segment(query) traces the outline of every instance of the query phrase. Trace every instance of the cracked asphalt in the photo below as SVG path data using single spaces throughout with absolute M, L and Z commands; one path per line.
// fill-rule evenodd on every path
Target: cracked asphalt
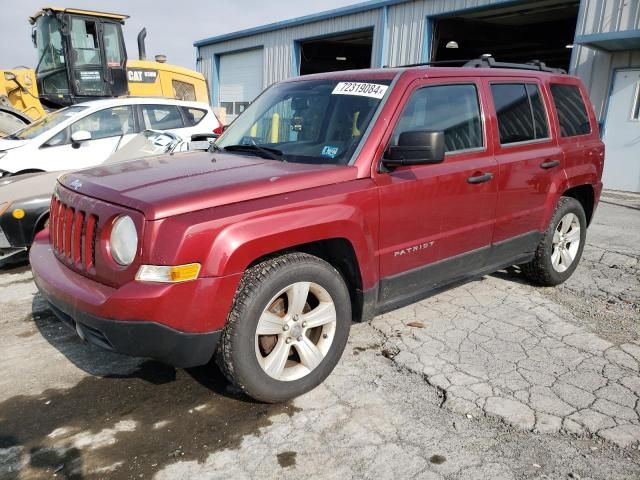
M 342 361 L 321 387 L 285 405 L 258 405 L 230 388 L 213 366 L 184 371 L 141 359 L 122 357 L 87 345 L 54 319 L 35 289 L 27 266 L 0 269 L 0 372 L 0 479 L 80 478 L 233 479 L 253 478 L 554 479 L 640 479 L 640 213 L 633 201 L 611 195 L 601 204 L 588 234 L 584 258 L 573 277 L 560 288 L 538 288 L 525 283 L 516 269 L 500 272 L 374 319 L 371 324 L 355 324 Z

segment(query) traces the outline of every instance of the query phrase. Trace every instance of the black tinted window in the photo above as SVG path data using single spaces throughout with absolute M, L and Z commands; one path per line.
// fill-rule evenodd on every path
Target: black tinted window
M 528 84 L 527 83 L 526 88 L 530 99 L 534 122 L 535 135 L 536 139 L 549 137 L 547 116 L 538 85 Z
M 572 136 L 582 135 L 590 133 L 591 129 L 585 105 L 583 101 L 578 87 L 571 85 L 551 85 L 551 92 L 557 112 L 561 131 L 561 136 L 565 137 Z
M 476 87 L 472 85 L 443 85 L 422 88 L 413 93 L 402 114 L 394 131 L 392 142 L 395 144 L 400 134 L 407 131 L 422 130 L 444 131 L 445 135 L 445 146 L 447 152 L 483 147 L 483 138 L 478 97 Z
M 493 84 L 491 88 L 498 120 L 500 143 L 505 144 L 532 140 L 536 139 L 530 104 L 524 84 Z

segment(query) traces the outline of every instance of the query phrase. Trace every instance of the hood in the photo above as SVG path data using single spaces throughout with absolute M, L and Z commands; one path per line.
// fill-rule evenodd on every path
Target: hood
M 266 160 L 258 157 L 219 153 L 199 152 L 188 152 L 179 154 L 158 156 L 114 164 L 105 165 L 67 174 L 59 179 L 60 183 L 67 188 L 91 197 L 127 207 L 143 212 L 148 220 L 153 220 L 198 210 L 351 180 L 356 178 L 357 172 L 356 167 L 287 163 L 276 160 Z
M 14 203 L 24 200 L 38 198 L 50 198 L 56 184 L 56 180 L 63 172 L 52 172 L 21 175 L 13 177 L 3 178 L 3 182 L 0 186 L 0 204 L 5 202 Z
M 16 140 L 4 138 L 0 138 L 0 151 L 6 151 L 20 147 L 21 147 L 29 143 L 32 140 Z

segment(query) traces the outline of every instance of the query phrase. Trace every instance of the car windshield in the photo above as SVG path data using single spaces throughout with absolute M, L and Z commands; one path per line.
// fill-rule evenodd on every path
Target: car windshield
M 83 106 L 72 106 L 54 112 L 49 114 L 43 118 L 19 130 L 5 138 L 19 140 L 27 140 L 32 139 L 53 128 L 87 108 Z
M 382 101 L 391 80 L 377 80 L 368 81 L 312 80 L 281 83 L 274 86 L 263 93 L 234 121 L 216 143 L 217 148 L 233 153 L 244 154 L 248 153 L 267 158 L 291 162 L 323 164 L 345 165 L 349 163 L 365 132 Z

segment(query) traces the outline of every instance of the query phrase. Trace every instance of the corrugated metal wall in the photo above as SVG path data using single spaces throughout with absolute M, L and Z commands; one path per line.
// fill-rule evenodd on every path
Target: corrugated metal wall
M 387 55 L 384 65 L 392 66 L 418 63 L 427 59 L 426 54 L 423 58 L 423 48 L 426 17 L 441 14 L 503 3 L 505 0 L 419 0 L 396 5 L 389 7 L 388 24 L 388 40 Z
M 380 36 L 375 33 L 380 30 L 382 9 L 376 9 L 368 11 L 347 15 L 328 20 L 315 22 L 282 29 L 227 41 L 217 44 L 200 47 L 200 55 L 199 70 L 209 79 L 213 70 L 213 60 L 215 55 L 261 46 L 264 48 L 264 69 L 263 78 L 264 88 L 275 82 L 288 78 L 292 75 L 294 41 L 302 39 L 316 37 L 328 34 L 374 27 L 374 38 L 372 52 L 375 64 L 375 57 L 381 49 Z
M 603 118 L 612 78 L 612 69 L 620 68 L 640 67 L 640 50 L 610 53 L 576 45 L 570 72 L 579 76 L 588 88 L 592 102 L 599 118 Z M 640 0 L 582 0 L 576 32 L 577 35 L 586 35 L 596 33 L 604 33 L 640 29 Z
M 417 63 L 429 57 L 422 51 L 431 43 L 424 40 L 426 17 L 446 13 L 501 4 L 512 0 L 416 0 L 387 6 L 386 16 L 383 7 L 361 12 L 226 41 L 217 44 L 201 47 L 199 69 L 208 79 L 212 77 L 214 55 L 262 46 L 265 54 L 263 79 L 264 87 L 291 76 L 293 71 L 294 41 L 302 39 L 370 27 L 374 27 L 374 38 L 372 52 L 372 66 L 387 66 Z M 611 54 L 576 45 L 570 71 L 581 77 L 587 86 L 599 117 L 603 115 L 610 84 L 612 68 L 635 67 L 640 66 L 640 51 Z M 582 0 L 576 33 L 580 35 L 601 32 L 608 32 L 640 28 L 640 0 Z M 386 39 L 383 43 L 383 29 Z
M 199 51 L 200 61 L 198 65 L 199 70 L 211 81 L 213 69 L 214 56 L 230 52 L 263 46 L 265 55 L 263 81 L 265 87 L 291 76 L 293 69 L 294 41 L 345 31 L 374 27 L 374 36 L 372 50 L 372 66 L 392 66 L 420 62 L 422 57 L 426 16 L 502 3 L 510 0 L 418 0 L 388 6 L 386 22 L 386 43 L 383 47 L 384 7 L 379 7 L 368 11 L 350 14 L 334 18 L 281 29 L 226 41 L 217 44 L 202 46 Z

